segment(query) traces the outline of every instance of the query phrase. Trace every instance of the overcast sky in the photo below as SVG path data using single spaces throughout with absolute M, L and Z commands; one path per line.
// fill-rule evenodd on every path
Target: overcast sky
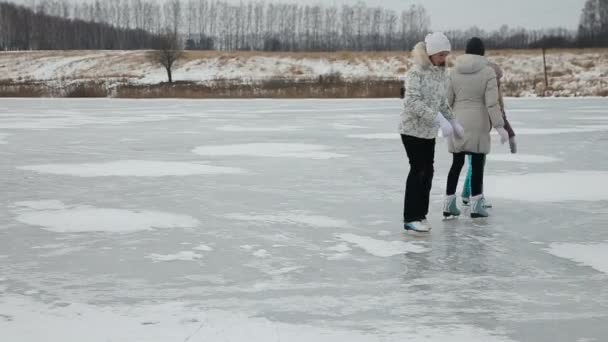
M 412 4 L 417 3 L 424 5 L 431 15 L 433 30 L 444 30 L 452 28 L 461 29 L 470 27 L 475 25 L 484 29 L 498 29 L 503 23 L 513 27 L 521 26 L 529 29 L 563 26 L 570 28 L 577 28 L 581 11 L 586 0 L 427 0 L 421 1 L 399 0 L 365 0 L 364 2 L 371 6 L 379 6 L 399 10 L 407 8 Z M 345 3 L 354 4 L 359 0 L 327 0 L 323 1 L 315 0 L 266 0 L 266 2 L 272 1 L 291 2 L 329 5 L 334 4 L 340 5 Z M 241 0 L 229 0 L 237 3 Z
M 380 6 L 400 11 L 407 8 L 412 4 L 417 3 L 424 5 L 431 15 L 433 30 L 461 29 L 476 26 L 486 30 L 496 29 L 505 23 L 511 27 L 522 27 L 530 29 L 554 27 L 561 26 L 574 29 L 578 24 L 581 11 L 586 0 L 418 0 L 362 0 L 370 6 Z M 330 5 L 355 4 L 358 0 L 265 0 L 265 2 L 284 2 L 304 4 L 317 4 Z M 246 2 L 250 0 L 226 0 L 233 3 Z M 15 0 L 15 2 L 24 3 L 29 0 Z M 76 1 L 87 1 L 85 0 L 72 0 Z

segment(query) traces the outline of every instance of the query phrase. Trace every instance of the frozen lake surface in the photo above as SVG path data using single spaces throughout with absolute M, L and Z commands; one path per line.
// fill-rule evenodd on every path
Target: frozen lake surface
M 496 136 L 486 169 L 486 195 L 494 205 L 489 219 L 441 221 L 442 196 L 451 159 L 444 140 L 438 140 L 430 219 L 434 229 L 428 236 L 402 232 L 402 199 L 408 163 L 396 129 L 401 105 L 399 100 L 135 100 L 1 99 L 0 104 L 0 176 L 3 182 L 0 209 L 0 340 L 15 342 L 59 341 L 63 342 L 284 341 L 460 341 L 601 342 L 608 338 L 608 99 L 508 99 L 509 116 L 517 133 L 520 154 L 508 155 L 508 147 L 499 145 Z

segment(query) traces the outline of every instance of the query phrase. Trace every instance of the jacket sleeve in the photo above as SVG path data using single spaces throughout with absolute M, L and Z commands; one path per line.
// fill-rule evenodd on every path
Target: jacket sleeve
M 504 127 L 503 113 L 502 113 L 499 102 L 499 95 L 496 75 L 493 70 L 490 70 L 486 86 L 485 98 L 485 102 L 489 115 L 492 126 L 496 128 Z
M 425 124 L 432 128 L 438 124 L 435 121 L 437 115 L 437 111 L 433 110 L 425 103 L 421 92 L 422 84 L 422 78 L 419 72 L 415 70 L 411 70 L 408 74 L 406 81 L 406 89 L 404 103 L 405 112 L 416 117 Z
M 453 89 L 452 85 L 451 78 L 448 79 L 447 96 L 443 98 L 442 98 L 440 111 L 447 120 L 450 121 L 455 119 L 455 117 L 452 111 L 453 106 L 455 98 L 454 90 Z

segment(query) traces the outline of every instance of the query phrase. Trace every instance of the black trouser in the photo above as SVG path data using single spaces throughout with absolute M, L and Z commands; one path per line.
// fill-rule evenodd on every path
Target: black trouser
M 410 222 L 419 221 L 425 219 L 429 209 L 430 191 L 431 191 L 434 169 L 435 139 L 423 139 L 401 134 L 402 141 L 409 159 L 410 169 L 406 185 L 404 203 L 404 222 Z
M 485 159 L 485 154 L 461 152 L 461 153 L 453 153 L 453 162 L 448 176 L 446 192 L 447 196 L 456 194 L 459 177 L 463 166 L 465 162 L 465 158 L 466 154 L 471 155 L 472 163 L 471 196 L 477 196 L 483 194 L 483 182 Z

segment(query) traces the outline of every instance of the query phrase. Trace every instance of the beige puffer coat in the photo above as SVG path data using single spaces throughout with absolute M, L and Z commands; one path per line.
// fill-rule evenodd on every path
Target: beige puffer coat
M 450 72 L 450 85 L 448 89 L 448 100 L 456 119 L 464 127 L 464 136 L 460 138 L 455 137 L 449 140 L 449 151 L 453 153 L 466 152 L 488 154 L 491 148 L 490 132 L 492 127 L 497 128 L 505 126 L 499 101 L 499 94 L 497 82 L 497 76 L 493 68 L 489 66 L 486 58 L 482 56 L 466 54 L 457 58 L 454 69 Z

